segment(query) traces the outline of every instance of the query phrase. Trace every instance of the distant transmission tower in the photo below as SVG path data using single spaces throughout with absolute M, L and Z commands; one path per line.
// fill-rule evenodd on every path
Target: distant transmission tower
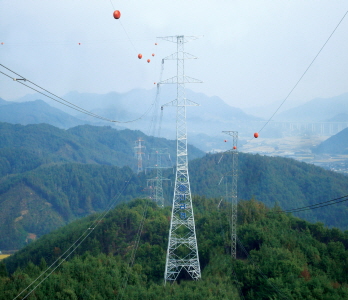
M 162 169 L 169 168 L 168 166 L 163 166 L 162 161 L 163 154 L 164 155 L 169 155 L 169 154 L 166 148 L 157 148 L 159 149 L 154 149 L 154 151 L 156 155 L 156 165 L 148 168 L 155 169 L 156 171 L 156 177 L 152 179 L 148 179 L 147 182 L 148 188 L 150 192 L 150 198 L 155 202 L 156 202 L 159 207 L 163 208 L 164 206 L 164 200 L 162 182 L 165 180 L 170 180 L 168 179 L 164 179 L 162 173 Z
M 188 169 L 187 142 L 186 106 L 198 106 L 198 104 L 185 98 L 185 83 L 199 83 L 202 81 L 186 76 L 184 72 L 184 63 L 185 59 L 197 59 L 192 55 L 184 52 L 184 44 L 189 41 L 197 39 L 199 37 L 180 35 L 182 36 L 175 36 L 161 37 L 161 39 L 172 42 L 177 43 L 177 52 L 163 59 L 166 60 L 176 60 L 177 64 L 177 75 L 159 83 L 162 84 L 176 84 L 177 88 L 177 98 L 164 106 L 177 106 L 176 126 L 177 152 L 176 175 L 169 237 L 164 278 L 165 282 L 169 281 L 174 282 L 178 277 L 182 269 L 186 270 L 193 280 L 197 280 L 201 278 L 201 272 L 200 268 L 193 210 Z
M 142 170 L 143 172 L 143 163 L 142 161 L 144 153 L 143 150 L 145 148 L 142 144 L 142 142 L 145 142 L 140 138 L 139 138 L 135 141 L 135 145 L 134 149 L 135 153 L 135 157 L 136 157 L 138 161 L 137 168 L 137 174 L 139 174 Z
M 229 189 L 227 189 L 226 194 L 227 200 L 230 200 L 232 208 L 231 215 L 231 256 L 236 259 L 236 253 L 237 231 L 237 203 L 238 205 L 237 196 L 237 182 L 238 176 L 237 172 L 238 166 L 238 154 L 237 150 L 238 136 L 238 131 L 222 131 L 225 133 L 233 137 L 232 145 L 232 149 L 229 151 L 232 155 L 232 181 Z

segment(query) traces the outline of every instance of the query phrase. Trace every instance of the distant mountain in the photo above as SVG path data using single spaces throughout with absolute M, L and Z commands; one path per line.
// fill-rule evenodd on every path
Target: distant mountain
M 331 118 L 326 120 L 326 122 L 348 122 L 348 113 L 340 113 Z
M 79 119 L 49 105 L 41 100 L 37 100 L 29 102 L 16 103 L 7 101 L 0 99 L 0 122 L 6 122 L 14 124 L 20 124 L 24 125 L 31 124 L 47 123 L 60 128 L 68 128 L 79 125 L 90 123 Z
M 303 121 L 310 122 L 322 122 L 330 120 L 339 121 L 335 119 L 342 114 L 348 114 L 348 92 L 339 96 L 328 98 L 317 98 L 295 108 L 293 108 L 276 115 L 273 119 L 276 121 L 280 121 L 303 122 Z
M 337 135 L 332 136 L 323 142 L 313 149 L 312 150 L 313 153 L 318 154 L 348 154 L 348 128 L 347 128 L 336 134 Z
M 107 118 L 120 121 L 137 120 L 136 122 L 122 123 L 116 124 L 134 130 L 143 130 L 156 122 L 159 122 L 161 112 L 160 107 L 176 98 L 176 92 L 174 88 L 170 87 L 161 87 L 158 96 L 155 89 L 150 90 L 140 89 L 135 89 L 125 93 L 119 93 L 113 92 L 105 94 L 98 94 L 71 92 L 61 97 L 87 110 Z M 229 106 L 219 97 L 209 97 L 202 93 L 196 93 L 190 90 L 186 90 L 186 97 L 200 105 L 199 107 L 187 107 L 187 116 L 188 132 L 189 136 L 193 136 L 197 134 L 204 134 L 210 136 L 214 136 L 224 130 L 237 130 L 241 132 L 247 130 L 248 124 L 254 121 L 260 121 L 261 119 L 244 113 L 241 109 Z M 175 107 L 169 106 L 164 106 L 162 122 L 162 134 L 167 138 L 175 138 L 176 123 L 176 112 Z M 41 96 L 36 96 L 53 106 L 82 120 L 92 122 L 99 121 L 92 117 L 80 113 L 50 99 L 45 99 Z M 28 95 L 16 101 L 27 101 L 36 97 L 33 95 Z M 139 119 L 150 107 L 151 111 Z M 206 140 L 204 142 L 208 144 L 212 141 Z
M 268 104 L 258 103 L 260 104 L 256 105 L 251 107 L 243 108 L 243 111 L 251 115 L 256 116 L 260 118 L 269 119 L 274 112 L 279 108 L 278 114 L 279 114 L 290 109 L 295 108 L 305 103 L 302 101 L 297 101 L 289 100 L 287 101 L 282 105 L 283 100 L 279 100 Z
M 12 102 L 5 101 L 4 99 L 0 98 L 0 106 L 11 104 Z
M 135 89 L 123 94 L 113 92 L 103 95 L 72 92 L 64 96 L 65 99 L 82 106 L 95 113 L 108 118 L 124 121 L 138 119 L 152 104 L 154 110 L 136 122 L 126 123 L 121 123 L 121 125 L 134 130 L 142 128 L 146 128 L 153 122 L 159 122 L 160 107 L 168 103 L 176 98 L 175 88 L 167 87 L 161 87 L 159 95 L 157 98 L 158 104 L 155 106 L 156 90 Z M 196 107 L 187 107 L 187 120 L 189 137 L 199 134 L 204 134 L 210 136 L 215 135 L 231 128 L 235 130 L 243 130 L 243 124 L 253 121 L 257 121 L 261 119 L 248 115 L 238 108 L 232 107 L 227 104 L 219 97 L 209 97 L 202 93 L 196 93 L 190 90 L 186 90 L 186 98 L 200 105 Z M 175 138 L 176 120 L 176 109 L 172 106 L 164 106 L 162 122 L 162 134 L 167 138 Z M 77 114 L 78 118 L 92 121 L 91 117 L 85 115 Z M 209 140 L 205 140 L 204 143 L 209 143 Z

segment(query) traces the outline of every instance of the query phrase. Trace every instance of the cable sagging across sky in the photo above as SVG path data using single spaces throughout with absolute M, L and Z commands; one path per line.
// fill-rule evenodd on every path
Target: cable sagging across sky
M 25 77 L 19 74 L 7 67 L 0 63 L 0 66 L 20 77 L 15 79 L 12 74 L 12 76 L 4 72 L 0 71 L 0 73 L 7 77 L 12 79 L 17 82 L 43 95 L 48 98 L 49 98 L 70 108 L 92 117 L 108 122 L 115 123 L 122 123 L 122 124 L 135 122 L 143 118 L 153 109 L 155 105 L 157 100 L 155 99 L 141 116 L 135 119 L 126 121 L 115 120 L 104 117 L 89 111 L 62 98 L 42 87 L 29 80 Z
M 271 116 L 261 128 L 258 132 L 261 132 L 268 124 L 277 113 L 282 106 L 288 99 L 293 92 L 302 80 L 303 78 L 311 67 L 322 51 L 329 41 L 340 25 L 348 13 L 348 10 L 347 10 L 334 29 L 324 43 L 315 56 L 298 80 L 284 99 L 279 106 Z

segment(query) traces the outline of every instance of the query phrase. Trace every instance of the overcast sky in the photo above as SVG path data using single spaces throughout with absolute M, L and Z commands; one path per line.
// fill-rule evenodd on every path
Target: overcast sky
M 185 45 L 185 50 L 197 56 L 200 60 L 191 60 L 186 63 L 186 75 L 200 79 L 205 83 L 186 85 L 191 89 L 211 96 L 216 95 L 231 105 L 239 107 L 257 106 L 284 99 L 331 33 L 348 8 L 348 1 L 322 0 L 305 1 L 301 0 L 256 1 L 244 0 L 239 1 L 173 0 L 128 1 L 92 0 L 0 0 L 0 62 L 36 83 L 61 96 L 70 91 L 98 93 L 123 92 L 136 88 L 152 89 L 159 79 L 161 58 L 175 52 L 175 44 L 156 39 L 156 37 L 174 35 L 200 35 L 204 37 Z M 329 97 L 348 92 L 348 15 L 288 101 L 307 101 L 317 97 Z M 32 92 L 0 74 L 0 97 L 8 101 Z M 174 76 L 173 62 L 165 63 L 164 78 Z M 120 21 L 113 19 L 113 6 L 122 13 Z M 137 58 L 138 52 L 143 54 L 142 61 Z M 151 58 L 151 64 L 146 63 L 146 58 Z

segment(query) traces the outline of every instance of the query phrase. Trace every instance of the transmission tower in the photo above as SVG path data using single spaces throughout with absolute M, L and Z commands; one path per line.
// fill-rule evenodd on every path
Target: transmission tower
M 152 179 L 148 179 L 147 182 L 148 188 L 150 192 L 150 198 L 155 202 L 156 202 L 159 207 L 163 208 L 164 206 L 163 188 L 162 185 L 163 180 L 170 180 L 168 179 L 164 179 L 162 173 L 162 169 L 170 168 L 162 165 L 162 159 L 163 155 L 169 155 L 169 154 L 166 148 L 159 148 L 157 149 L 153 149 L 156 155 L 156 161 L 155 166 L 149 167 L 147 168 L 155 169 L 156 171 L 156 177 Z
M 143 165 L 142 161 L 144 153 L 143 150 L 146 147 L 141 144 L 145 141 L 140 138 L 138 138 L 135 142 L 134 153 L 135 151 L 135 157 L 136 157 L 138 161 L 137 168 L 137 174 L 139 174 L 143 169 Z
M 176 84 L 177 90 L 177 98 L 163 106 L 176 106 L 177 110 L 176 123 L 177 155 L 175 184 L 169 236 L 164 277 L 165 283 L 168 281 L 173 282 L 177 279 L 182 269 L 186 270 L 193 280 L 197 280 L 201 278 L 201 274 L 196 235 L 191 193 L 189 179 L 188 167 L 187 144 L 186 106 L 198 106 L 198 104 L 185 98 L 185 83 L 202 83 L 199 80 L 186 76 L 184 70 L 184 63 L 185 59 L 197 59 L 192 55 L 184 52 L 184 44 L 189 41 L 197 39 L 199 37 L 179 35 L 181 36 L 175 36 L 161 37 L 161 39 L 172 42 L 177 44 L 177 51 L 173 54 L 163 59 L 166 60 L 176 60 L 177 66 L 177 75 L 166 80 L 160 82 L 160 84 Z
M 231 256 L 236 259 L 236 253 L 237 231 L 237 202 L 238 204 L 237 197 L 237 182 L 238 176 L 237 172 L 238 164 L 238 154 L 237 150 L 238 136 L 238 131 L 222 131 L 225 133 L 233 137 L 232 145 L 232 149 L 229 151 L 232 155 L 232 168 L 231 175 L 232 181 L 229 189 L 226 190 L 226 194 L 227 200 L 231 200 Z

